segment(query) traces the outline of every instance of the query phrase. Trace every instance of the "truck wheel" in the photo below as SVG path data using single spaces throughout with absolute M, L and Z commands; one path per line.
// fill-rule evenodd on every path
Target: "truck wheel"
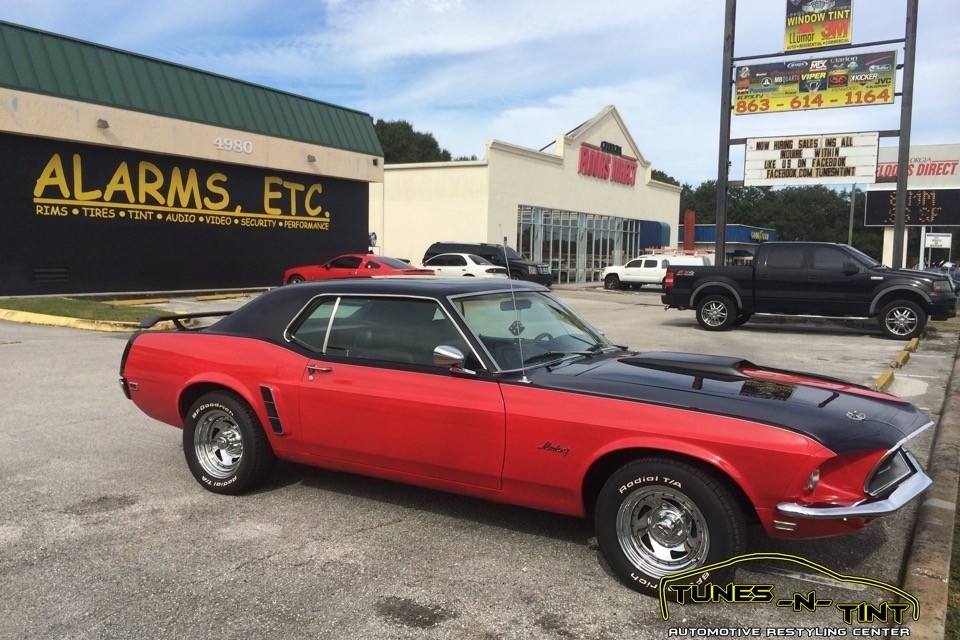
M 702 299 L 698 304 L 696 310 L 697 321 L 703 329 L 710 331 L 721 331 L 728 330 L 733 327 L 737 317 L 737 312 L 733 302 L 728 297 L 721 295 L 711 295 Z
M 924 329 L 927 319 L 926 314 L 920 306 L 910 301 L 899 300 L 887 304 L 882 310 L 879 317 L 880 327 L 885 336 L 892 339 L 911 339 L 919 335 Z
M 598 497 L 595 510 L 595 530 L 600 551 L 617 576 L 633 590 L 657 596 L 660 578 L 722 561 L 742 553 L 745 546 L 745 519 L 730 491 L 713 476 L 694 466 L 665 458 L 644 458 L 624 465 L 607 480 Z M 696 581 L 723 583 L 733 568 L 696 575 Z
M 234 495 L 240 494 L 264 482 L 271 472 L 276 461 L 276 457 L 255 413 L 242 399 L 231 393 L 218 391 L 206 394 L 196 401 L 187 415 L 183 431 L 183 449 L 188 466 L 197 481 L 206 489 L 214 493 Z
M 610 290 L 618 290 L 623 288 L 620 281 L 619 276 L 612 274 L 607 276 L 604 280 L 604 285 L 605 289 Z

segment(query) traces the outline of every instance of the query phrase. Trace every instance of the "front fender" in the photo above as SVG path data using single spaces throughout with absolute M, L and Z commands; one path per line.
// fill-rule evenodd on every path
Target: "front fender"
M 908 300 L 915 296 L 921 297 L 926 304 L 931 304 L 932 300 L 928 293 L 918 288 L 907 285 L 898 285 L 883 290 L 877 293 L 871 302 L 869 311 L 870 315 L 875 315 L 879 313 L 879 308 L 881 300 L 889 298 L 892 299 L 898 299 L 896 295 L 890 296 L 895 292 L 903 292 L 907 295 L 901 297 Z
M 832 456 L 832 452 L 808 438 L 794 434 L 784 434 L 797 445 L 784 451 L 770 451 L 765 459 L 737 458 L 739 447 L 713 443 L 709 446 L 662 436 L 626 437 L 607 444 L 597 451 L 583 472 L 582 477 L 587 478 L 597 469 L 607 468 L 606 461 L 651 456 L 673 458 L 703 467 L 742 496 L 759 519 L 774 513 L 777 504 L 796 487 L 800 486 L 806 477 L 822 460 Z

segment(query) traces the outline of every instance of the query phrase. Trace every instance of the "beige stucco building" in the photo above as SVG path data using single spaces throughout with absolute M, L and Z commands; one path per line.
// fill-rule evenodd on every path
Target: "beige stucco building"
M 561 281 L 598 281 L 601 269 L 610 264 L 620 264 L 647 248 L 676 246 L 681 188 L 651 179 L 652 164 L 644 158 L 615 108 L 611 105 L 569 133 L 558 135 L 554 143 L 539 151 L 496 140 L 488 141 L 484 160 L 385 166 L 383 182 L 370 184 L 370 230 L 378 235 L 377 253 L 419 262 L 428 246 L 437 240 L 506 243 L 531 258 L 551 265 L 555 278 Z

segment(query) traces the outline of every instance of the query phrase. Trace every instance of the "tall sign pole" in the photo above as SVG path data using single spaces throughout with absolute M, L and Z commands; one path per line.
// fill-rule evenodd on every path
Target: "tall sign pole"
M 729 154 L 732 108 L 733 70 L 736 10 L 736 0 L 726 0 L 726 7 L 724 37 L 722 85 L 720 122 L 720 143 L 716 189 L 717 193 L 715 259 L 717 264 L 722 265 L 726 263 L 725 244 L 727 204 L 728 200 Z
M 909 160 L 910 138 L 912 119 L 912 113 L 918 6 L 918 0 L 907 0 L 907 10 L 902 81 L 901 110 L 901 119 L 899 135 L 898 164 L 892 267 L 901 268 L 903 264 L 905 217 Z

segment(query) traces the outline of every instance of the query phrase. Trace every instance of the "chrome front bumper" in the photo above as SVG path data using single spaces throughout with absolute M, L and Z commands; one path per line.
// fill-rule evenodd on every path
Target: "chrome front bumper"
M 777 509 L 780 514 L 801 519 L 832 519 L 855 518 L 874 518 L 890 514 L 900 509 L 930 486 L 933 482 L 923 471 L 912 454 L 904 451 L 911 464 L 916 469 L 915 473 L 903 481 L 887 498 L 880 500 L 866 500 L 856 505 L 845 507 L 818 507 L 801 505 L 793 503 L 783 503 L 778 505 Z

